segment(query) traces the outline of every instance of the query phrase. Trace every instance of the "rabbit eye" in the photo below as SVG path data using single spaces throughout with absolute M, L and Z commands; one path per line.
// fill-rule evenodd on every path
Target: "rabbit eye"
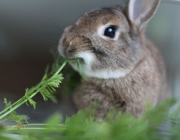
M 120 33 L 120 29 L 117 25 L 113 25 L 109 23 L 108 24 L 99 26 L 97 32 L 100 37 L 106 40 L 106 39 L 109 40 L 114 40 L 114 41 L 118 40 L 119 35 Z
M 116 34 L 117 27 L 113 25 L 112 25 L 108 27 L 107 27 L 104 32 L 104 35 L 110 38 L 114 38 Z

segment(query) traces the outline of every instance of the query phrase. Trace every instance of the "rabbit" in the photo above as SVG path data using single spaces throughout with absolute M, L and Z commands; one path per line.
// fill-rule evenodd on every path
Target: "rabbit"
M 103 120 L 106 116 L 111 106 L 115 107 L 116 110 L 124 113 L 128 113 L 135 117 L 138 117 L 142 115 L 145 109 L 147 104 L 149 104 L 153 107 L 162 100 L 168 98 L 169 94 L 168 90 L 165 65 L 162 57 L 160 53 L 153 43 L 147 39 L 144 32 L 148 22 L 154 15 L 160 3 L 160 0 L 130 0 L 125 7 L 117 6 L 93 10 L 86 13 L 76 21 L 73 25 L 66 28 L 59 41 L 58 50 L 61 56 L 71 59 L 78 58 L 80 61 L 82 67 L 82 71 L 88 79 L 87 81 L 82 79 L 80 84 L 74 92 L 73 100 L 77 109 L 79 110 L 83 110 L 93 105 L 96 100 L 100 103 L 96 110 L 95 117 L 96 120 Z M 77 63 L 69 62 L 72 67 L 77 71 L 78 71 Z

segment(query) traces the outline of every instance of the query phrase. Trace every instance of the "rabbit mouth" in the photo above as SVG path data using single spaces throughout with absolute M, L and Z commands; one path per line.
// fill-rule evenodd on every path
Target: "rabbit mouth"
M 68 58 L 68 60 L 72 63 L 79 63 L 83 64 L 84 62 L 83 58 Z

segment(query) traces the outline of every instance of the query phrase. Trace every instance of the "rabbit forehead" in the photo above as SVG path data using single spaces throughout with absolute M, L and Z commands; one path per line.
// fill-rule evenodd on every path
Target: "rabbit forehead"
M 91 31 L 95 29 L 96 30 L 99 26 L 109 24 L 117 25 L 118 26 L 122 26 L 124 30 L 125 29 L 129 29 L 128 25 L 128 21 L 127 23 L 126 18 L 123 13 L 119 10 L 111 8 L 103 8 L 105 9 L 94 10 L 85 14 L 85 15 L 81 17 L 75 22 L 74 26 L 80 30 L 84 31 L 90 29 Z

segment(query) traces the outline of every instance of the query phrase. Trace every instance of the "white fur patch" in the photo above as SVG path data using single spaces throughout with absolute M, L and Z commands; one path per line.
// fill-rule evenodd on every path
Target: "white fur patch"
M 79 58 L 83 58 L 83 59 L 85 63 L 85 65 L 86 63 L 89 67 L 90 65 L 94 60 L 95 62 L 95 57 L 93 53 L 86 51 L 88 52 L 80 52 L 75 55 L 75 57 Z
M 93 77 L 103 79 L 118 78 L 126 76 L 126 74 L 129 72 L 126 70 L 119 69 L 117 70 L 110 70 L 106 69 L 102 70 L 97 70 L 95 71 L 91 69 L 91 65 L 95 60 L 96 62 L 96 58 L 95 58 L 94 54 L 93 54 L 89 52 L 82 52 L 77 54 L 76 53 L 76 57 L 83 58 L 83 59 L 85 63 L 81 65 L 82 69 L 82 72 L 88 77 Z M 78 71 L 77 64 L 75 63 L 70 63 L 73 68 L 77 71 Z
M 88 69 L 83 69 L 85 70 L 84 73 L 87 77 L 94 77 L 102 79 L 107 79 L 114 78 L 115 79 L 120 78 L 126 76 L 127 72 L 126 71 L 118 70 L 108 70 L 104 69 L 106 70 L 92 71 L 88 71 Z
M 102 25 L 98 28 L 98 32 L 97 30 L 99 36 L 104 39 L 107 39 L 116 40 L 114 41 L 118 40 L 119 34 L 120 34 L 120 30 L 118 28 L 117 30 L 114 38 L 110 38 L 104 35 L 105 29 L 111 25 L 114 25 L 112 23 L 108 23 L 104 25 Z
M 86 74 L 86 71 L 91 71 L 90 66 L 91 68 L 91 62 L 92 64 L 94 60 L 95 62 L 95 58 L 94 54 L 93 54 L 89 52 L 80 52 L 76 54 L 75 57 L 78 58 L 82 58 L 85 64 L 83 64 L 81 65 L 83 73 Z M 70 63 L 75 70 L 78 71 L 77 64 L 75 63 Z

